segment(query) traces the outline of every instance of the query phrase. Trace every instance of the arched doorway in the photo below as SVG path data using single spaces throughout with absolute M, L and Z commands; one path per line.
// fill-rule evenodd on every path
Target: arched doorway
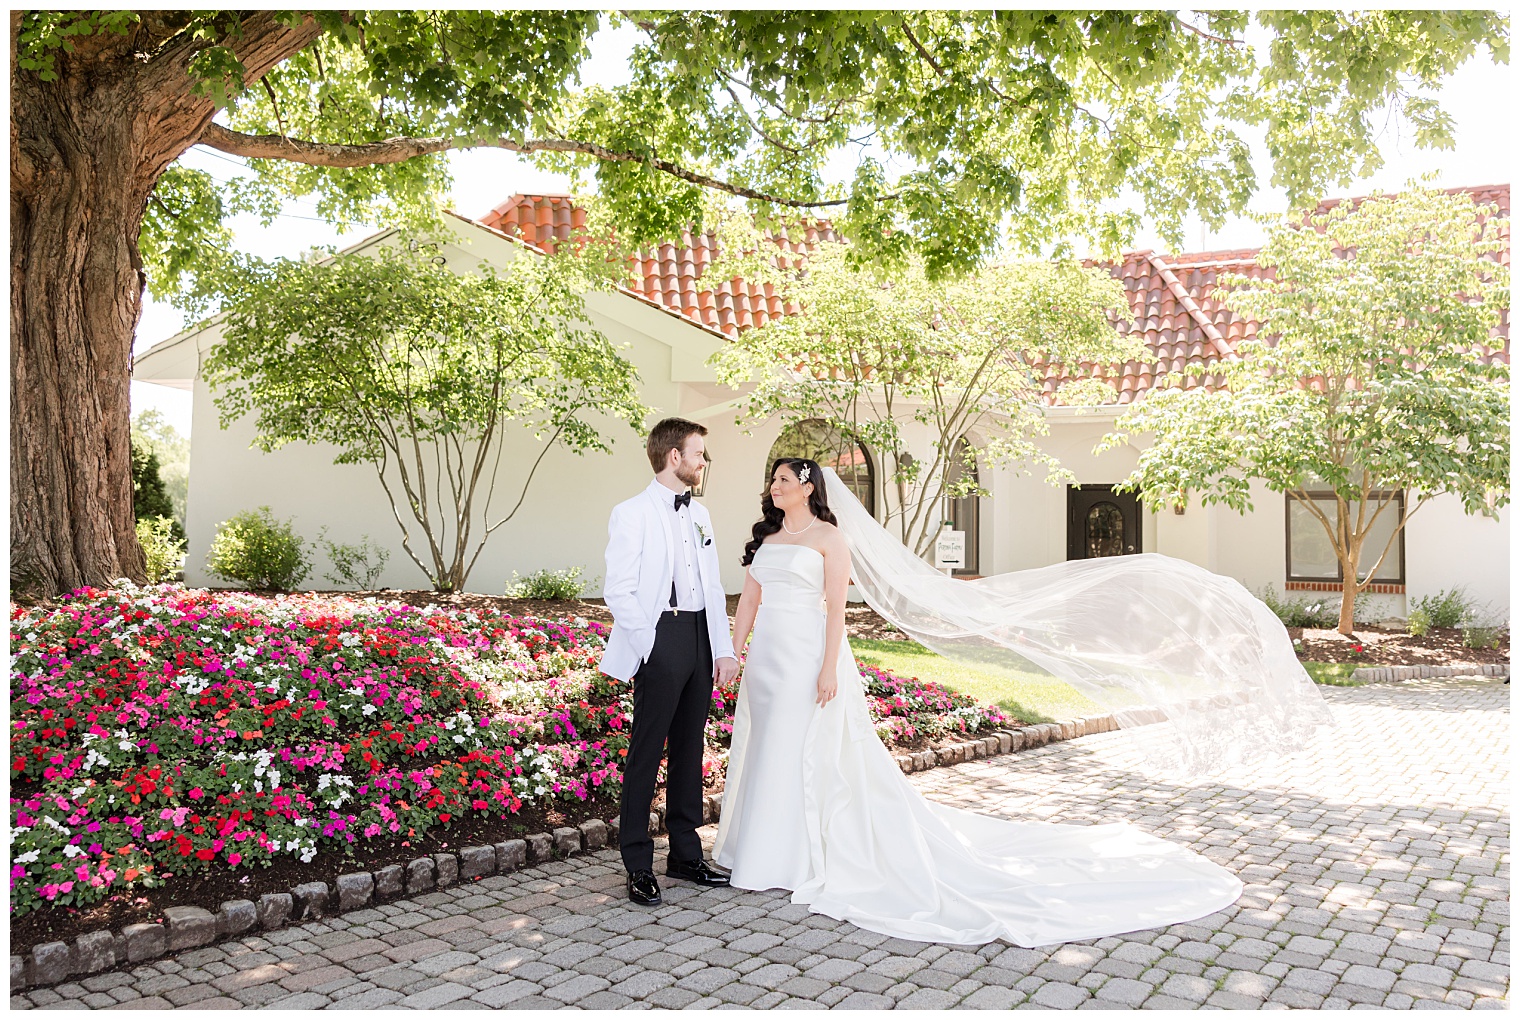
M 979 509 L 980 497 L 974 492 L 949 500 L 949 518 L 954 529 L 965 533 L 965 566 L 954 571 L 956 575 L 980 576 L 979 561 Z M 967 479 L 974 485 L 980 484 L 974 446 L 964 435 L 959 442 L 958 455 L 952 459 L 947 478 L 948 484 L 953 485 Z
M 870 513 L 875 517 L 875 484 L 873 463 L 865 448 L 829 424 L 817 419 L 808 419 L 787 425 L 774 444 L 767 459 L 764 484 L 768 485 L 774 463 L 778 458 L 789 457 L 812 459 L 822 466 L 833 468 Z

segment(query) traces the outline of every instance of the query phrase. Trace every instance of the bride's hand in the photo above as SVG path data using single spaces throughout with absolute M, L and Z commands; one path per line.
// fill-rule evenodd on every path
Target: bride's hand
M 823 707 L 833 700 L 837 693 L 837 679 L 835 669 L 831 667 L 826 666 L 820 673 L 816 683 L 817 696 L 816 701 L 819 707 Z

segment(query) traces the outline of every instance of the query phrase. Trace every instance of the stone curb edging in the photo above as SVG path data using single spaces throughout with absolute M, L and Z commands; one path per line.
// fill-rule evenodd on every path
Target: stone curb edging
M 1488 676 L 1510 677 L 1510 664 L 1476 664 L 1452 666 L 1427 666 L 1358 667 L 1351 672 L 1350 680 L 1366 682 L 1391 681 L 1445 677 Z
M 467 846 L 454 853 L 437 853 L 372 871 L 339 874 L 332 889 L 323 881 L 304 882 L 287 893 L 264 893 L 257 901 L 233 900 L 222 903 L 215 914 L 199 906 L 172 906 L 164 909 L 164 923 L 133 923 L 116 932 L 104 930 L 79 935 L 73 943 L 53 942 L 36 946 L 27 954 L 10 956 L 11 992 L 40 987 L 216 942 L 220 939 L 357 910 L 467 881 L 512 871 L 616 843 L 619 821 L 592 820 L 486 846 Z M 651 831 L 663 832 L 664 808 L 650 814 Z M 720 797 L 713 794 L 704 805 L 704 815 L 715 813 Z
M 10 956 L 11 993 L 46 986 L 202 946 L 227 938 L 361 909 L 410 896 L 559 859 L 578 852 L 618 845 L 619 820 L 591 820 L 486 846 L 463 847 L 456 853 L 438 853 L 376 870 L 339 874 L 332 889 L 323 881 L 305 882 L 286 893 L 264 893 L 258 901 L 234 900 L 223 902 L 216 913 L 194 906 L 174 906 L 164 909 L 165 923 L 133 923 L 119 931 L 101 930 L 80 935 L 72 943 L 52 942 L 34 946 L 28 954 Z M 1119 728 L 1111 715 L 994 731 L 986 736 L 930 750 L 894 756 L 904 774 L 1025 750 Z M 722 794 L 704 796 L 703 824 L 717 822 L 721 811 Z M 662 804 L 649 815 L 652 834 L 665 832 L 665 808 Z
M 1014 729 L 999 729 L 986 736 L 925 751 L 893 755 L 904 774 L 981 758 L 1017 752 L 1083 736 L 1118 730 L 1117 722 L 1111 714 L 1055 723 L 1038 724 Z

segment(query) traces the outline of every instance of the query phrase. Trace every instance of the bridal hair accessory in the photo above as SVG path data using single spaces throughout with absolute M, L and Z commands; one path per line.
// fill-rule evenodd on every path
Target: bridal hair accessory
M 829 503 L 851 552 L 851 579 L 867 603 L 898 629 L 937 653 L 979 665 L 992 664 L 1065 682 L 1113 714 L 1146 765 L 1159 772 L 1187 777 L 1214 773 L 1234 763 L 1269 760 L 1306 746 L 1332 721 L 1326 703 L 1298 661 L 1283 623 L 1237 580 L 1156 552 L 1067 561 L 968 581 L 947 577 L 915 554 L 874 519 L 834 470 L 823 468 Z
M 804 466 L 798 474 L 798 478 L 799 484 L 806 484 L 809 480 L 811 469 L 810 467 Z

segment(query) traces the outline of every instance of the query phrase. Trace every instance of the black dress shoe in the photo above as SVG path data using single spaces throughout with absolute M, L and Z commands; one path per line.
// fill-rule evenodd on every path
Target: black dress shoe
M 662 903 L 661 891 L 655 875 L 652 870 L 643 869 L 630 873 L 627 882 L 629 899 L 636 904 L 656 907 Z
M 714 887 L 727 887 L 730 883 L 729 875 L 715 868 L 710 862 L 700 858 L 693 861 L 683 861 L 667 858 L 666 876 L 683 879 L 702 885 Z

